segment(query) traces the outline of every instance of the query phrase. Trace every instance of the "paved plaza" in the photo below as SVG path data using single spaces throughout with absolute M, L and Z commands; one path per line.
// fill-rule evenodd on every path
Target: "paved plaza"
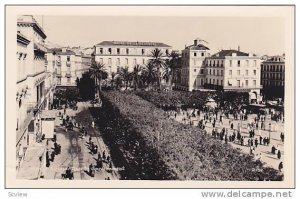
M 269 166 L 277 169 L 280 162 L 284 162 L 284 143 L 281 142 L 280 136 L 281 132 L 284 132 L 284 122 L 278 122 L 272 121 L 270 115 L 267 115 L 265 124 L 267 124 L 265 129 L 261 129 L 259 130 L 262 137 L 269 137 L 270 132 L 270 142 L 269 146 L 265 145 L 259 145 L 253 152 L 255 158 L 259 157 L 262 162 L 266 163 L 265 166 Z M 254 122 L 255 114 L 249 114 L 246 121 L 239 120 L 235 120 L 231 114 L 228 119 L 224 116 L 221 124 L 218 119 L 215 126 L 219 131 L 223 128 L 228 129 L 228 136 L 233 134 L 234 129 L 237 133 L 238 126 L 242 126 L 241 135 L 245 137 L 245 146 L 241 146 L 240 142 L 227 142 L 235 148 L 240 150 L 246 154 L 250 154 L 250 148 L 247 144 L 247 139 L 249 139 L 249 133 L 247 127 L 248 123 Z M 176 121 L 190 125 L 189 120 L 183 121 L 183 118 L 186 118 L 186 115 L 181 114 L 177 114 L 176 118 L 174 116 L 170 116 L 176 120 Z M 193 127 L 194 126 L 198 126 L 199 121 L 204 118 L 204 112 L 200 112 L 200 117 L 191 117 Z M 210 136 L 213 129 L 212 123 L 208 122 L 205 128 Z M 272 146 L 275 146 L 276 150 L 276 154 L 272 154 L 271 151 Z M 277 155 L 278 148 L 281 152 L 281 158 L 278 160 Z M 255 135 L 254 139 L 257 138 L 259 142 L 258 130 L 255 130 Z M 233 124 L 234 127 L 232 131 L 229 121 Z M 271 123 L 271 130 L 269 130 L 269 123 Z

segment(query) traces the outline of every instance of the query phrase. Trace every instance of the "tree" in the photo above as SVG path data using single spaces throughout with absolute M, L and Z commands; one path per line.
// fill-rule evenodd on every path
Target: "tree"
M 94 98 L 95 94 L 93 89 L 90 88 L 95 88 L 95 81 L 91 78 L 89 73 L 87 72 L 81 75 L 83 76 L 79 79 L 77 86 L 78 90 L 79 88 L 80 95 L 83 100 L 90 100 Z
M 142 67 L 139 65 L 135 65 L 132 73 L 132 79 L 134 87 L 134 90 L 136 90 L 139 86 L 141 83 L 141 77 Z
M 98 98 L 100 96 L 101 88 L 101 82 L 102 80 L 107 78 L 108 74 L 106 70 L 105 65 L 102 63 L 98 63 L 100 62 L 93 61 L 89 72 L 90 73 L 90 77 L 94 79 L 95 83 L 95 94 Z
M 161 88 L 161 80 L 162 76 L 161 75 L 161 71 L 164 67 L 165 69 L 166 64 L 164 59 L 163 58 L 163 54 L 161 50 L 157 48 L 152 51 L 151 52 L 151 58 L 149 59 L 149 63 L 154 66 L 157 70 L 156 73 L 157 71 L 158 83 Z
M 129 70 L 127 66 L 125 67 L 120 68 L 120 69 L 118 73 L 118 74 L 125 85 L 125 90 L 127 90 L 129 82 L 130 82 L 131 78 L 131 72 L 130 74 Z
M 173 51 L 167 56 L 169 57 L 166 61 L 165 67 L 164 70 L 164 75 L 163 75 L 168 83 L 168 84 L 172 89 L 173 80 L 175 72 L 179 67 L 180 69 L 180 63 L 179 54 L 177 52 Z
M 116 74 L 117 73 L 113 72 L 111 74 L 111 79 L 110 84 L 111 82 L 111 86 L 113 89 L 115 84 L 116 78 Z
M 144 66 L 142 73 L 142 79 L 147 85 L 150 90 L 155 82 L 156 82 L 158 78 L 157 74 L 157 70 L 149 61 L 148 64 Z

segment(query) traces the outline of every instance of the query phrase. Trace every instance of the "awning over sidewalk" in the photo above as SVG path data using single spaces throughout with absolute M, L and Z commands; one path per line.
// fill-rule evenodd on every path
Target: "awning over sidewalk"
M 43 120 L 55 120 L 56 116 L 56 111 L 54 110 L 43 110 L 41 113 L 40 118 Z

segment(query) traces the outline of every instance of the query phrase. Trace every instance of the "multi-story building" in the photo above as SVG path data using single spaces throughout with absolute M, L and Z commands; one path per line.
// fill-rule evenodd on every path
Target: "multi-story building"
M 210 49 L 206 46 L 205 46 L 207 42 L 203 40 L 199 39 L 195 39 L 194 44 L 186 47 L 185 48 L 182 52 L 182 58 L 181 64 L 182 62 L 181 75 L 181 86 L 175 86 L 179 89 L 190 91 L 195 90 L 197 90 L 202 89 L 205 83 L 205 58 L 209 56 L 210 56 Z
M 76 79 L 81 77 L 82 61 L 82 56 L 81 52 L 77 52 L 77 53 L 72 50 L 68 48 L 53 48 L 49 50 L 47 54 L 47 58 L 48 64 L 52 64 L 53 67 L 54 65 L 54 73 L 56 74 L 56 78 L 57 86 L 76 86 Z
M 40 139 L 41 135 L 41 121 L 39 116 L 42 110 L 50 108 L 51 96 L 51 92 L 53 91 L 52 82 L 48 81 L 49 75 L 46 64 L 45 54 L 47 50 L 44 45 L 44 40 L 46 39 L 46 35 L 42 27 L 36 21 L 33 16 L 26 15 L 18 17 L 17 22 L 17 58 L 16 56 L 17 63 L 17 75 L 16 108 L 17 115 L 16 122 L 16 137 L 17 167 L 18 169 L 29 145 Z
M 274 98 L 279 98 L 284 99 L 284 94 L 285 66 L 285 55 L 281 55 L 283 56 L 273 56 L 262 62 L 261 67 L 261 80 L 263 87 L 262 92 L 264 97 L 268 99 Z
M 206 68 L 205 76 L 206 78 L 205 83 L 205 87 L 211 89 L 221 89 L 225 91 L 248 92 L 251 101 L 261 101 L 260 90 L 262 88 L 260 82 L 260 67 L 261 59 L 257 56 L 251 53 L 246 53 L 239 50 L 223 50 L 215 54 L 210 57 L 207 57 L 205 62 Z
M 139 42 L 117 41 L 104 41 L 94 46 L 94 60 L 105 65 L 109 74 L 113 72 L 117 72 L 122 67 L 128 67 L 131 72 L 135 65 L 143 65 L 147 64 L 148 60 L 151 59 L 151 53 L 155 48 L 160 49 L 163 54 L 163 56 L 167 56 L 171 51 L 171 46 L 167 45 L 163 43 L 151 42 Z

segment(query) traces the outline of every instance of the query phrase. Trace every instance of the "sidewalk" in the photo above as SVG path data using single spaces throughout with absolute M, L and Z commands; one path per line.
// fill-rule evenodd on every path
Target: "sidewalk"
M 45 146 L 45 142 L 41 143 L 35 143 L 27 149 L 26 154 L 24 158 L 21 166 L 17 174 L 17 179 L 23 179 L 34 180 L 39 179 L 41 165 L 42 161 L 40 161 L 40 157 L 42 157 L 44 153 L 46 148 Z

